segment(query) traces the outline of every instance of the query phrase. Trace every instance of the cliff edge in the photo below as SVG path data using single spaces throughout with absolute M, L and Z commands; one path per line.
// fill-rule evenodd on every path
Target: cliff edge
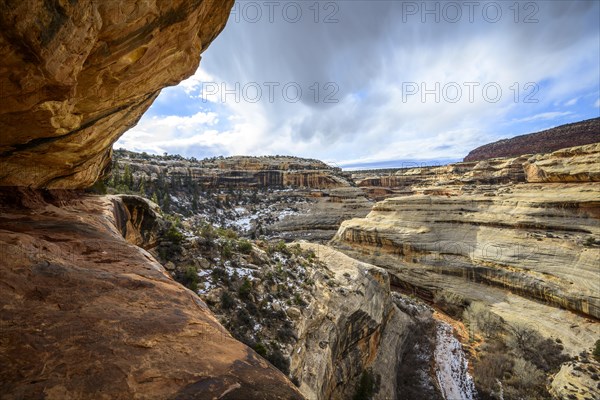
M 136 124 L 164 87 L 174 85 L 194 73 L 200 60 L 200 55 L 225 26 L 233 0 L 175 0 L 167 2 L 149 2 L 143 1 L 109 2 L 93 0 L 77 1 L 8 0 L 0 2 L 0 53 L 4 55 L 0 61 L 0 132 L 0 186 L 27 186 L 37 188 L 84 188 L 93 184 L 109 163 L 113 144 L 124 132 Z

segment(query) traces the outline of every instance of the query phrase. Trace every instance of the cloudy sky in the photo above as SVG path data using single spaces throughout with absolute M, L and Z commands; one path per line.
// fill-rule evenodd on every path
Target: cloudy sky
M 166 88 L 140 122 L 118 141 L 114 147 L 160 154 L 165 152 L 200 158 L 218 155 L 294 155 L 319 159 L 344 167 L 402 166 L 413 162 L 432 164 L 462 159 L 472 148 L 493 141 L 600 115 L 600 1 L 487 2 L 318 1 L 306 1 L 237 1 L 226 28 L 205 53 L 199 69 L 192 77 L 177 86 Z

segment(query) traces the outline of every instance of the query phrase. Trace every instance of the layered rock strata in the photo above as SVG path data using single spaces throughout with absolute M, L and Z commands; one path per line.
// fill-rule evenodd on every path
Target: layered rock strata
M 352 179 L 371 197 L 379 201 L 391 197 L 415 194 L 450 195 L 458 195 L 464 193 L 482 193 L 486 191 L 494 192 L 502 185 L 508 185 L 520 183 L 567 182 L 600 182 L 600 167 L 597 161 L 600 156 L 600 143 L 586 145 L 558 150 L 552 153 L 529 154 L 508 158 L 498 158 L 479 161 L 472 161 L 435 166 L 401 169 L 391 173 L 380 174 L 355 172 Z
M 392 254 L 414 268 L 421 266 L 434 273 L 461 277 L 467 281 L 482 282 L 512 290 L 517 293 L 600 319 L 600 290 L 599 247 L 595 240 L 600 237 L 600 183 L 589 183 L 584 188 L 576 184 L 522 184 L 492 195 L 430 196 L 418 195 L 387 199 L 377 204 L 366 218 L 349 220 L 342 223 L 335 240 L 339 244 L 372 254 Z
M 128 167 L 136 180 L 155 181 L 161 176 L 171 180 L 190 181 L 204 189 L 262 189 L 293 188 L 325 189 L 351 186 L 351 179 L 338 168 L 329 166 L 321 161 L 287 156 L 268 156 L 260 157 L 238 156 L 200 160 L 190 159 L 174 156 L 153 156 L 119 150 L 114 168 L 121 173 Z

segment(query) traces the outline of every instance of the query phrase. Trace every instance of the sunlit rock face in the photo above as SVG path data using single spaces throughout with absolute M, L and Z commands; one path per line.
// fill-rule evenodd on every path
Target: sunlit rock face
M 598 248 L 594 241 L 599 235 L 600 184 L 588 184 L 585 191 L 574 184 L 518 185 L 510 191 L 492 196 L 466 195 L 452 197 L 415 195 L 384 200 L 376 205 L 367 217 L 343 222 L 335 239 L 339 243 L 369 253 L 389 253 L 416 267 L 421 264 L 439 273 L 464 277 L 468 281 L 484 282 L 503 287 L 552 304 L 600 318 L 600 300 L 597 296 L 600 273 L 598 269 Z
M 120 150 L 116 155 L 114 168 L 124 174 L 124 168 L 128 166 L 136 179 L 143 179 L 147 181 L 156 180 L 159 175 L 164 175 L 168 180 L 188 179 L 205 189 L 256 189 L 299 188 L 315 189 L 346 188 L 351 186 L 351 180 L 340 168 L 332 167 L 321 161 L 290 156 L 267 156 L 261 157 L 237 156 L 206 159 L 200 161 L 184 159 L 164 160 L 157 156 L 153 156 Z
M 526 154 L 513 157 L 488 159 L 480 161 L 469 161 L 439 166 L 430 166 L 401 169 L 393 173 L 359 172 L 352 174 L 354 180 L 372 199 L 381 200 L 391 197 L 416 194 L 450 195 L 450 196 L 468 193 L 483 193 L 487 191 L 492 193 L 500 189 L 500 185 L 509 185 L 519 183 L 570 182 L 600 182 L 600 165 L 597 161 L 600 156 L 600 142 L 586 145 L 561 149 L 550 153 Z
M 527 182 L 600 182 L 600 143 L 583 146 L 575 147 L 559 150 L 549 154 L 541 154 L 535 155 L 528 159 L 523 167 Z
M 373 399 L 395 399 L 398 390 L 396 380 L 407 338 L 412 333 L 413 323 L 410 317 L 398 309 L 394 303 L 390 290 L 389 277 L 385 270 L 353 259 L 327 246 L 303 242 L 301 247 L 314 251 L 317 257 L 332 274 L 332 278 L 316 280 L 314 298 L 302 312 L 295 325 L 299 336 L 291 355 L 291 371 L 300 383 L 300 389 L 307 399 L 353 399 L 362 371 L 369 371 L 379 383 Z
M 405 195 L 387 199 L 376 204 L 368 217 L 343 222 L 335 238 L 336 244 L 367 254 L 389 255 L 400 259 L 395 275 L 410 286 L 431 287 L 432 281 L 417 270 L 464 278 L 466 286 L 470 282 L 481 282 L 509 289 L 518 294 L 600 319 L 600 300 L 598 296 L 600 273 L 598 268 L 600 227 L 600 186 L 596 162 L 600 144 L 591 144 L 540 155 L 491 160 L 476 168 L 488 170 L 487 177 L 501 177 L 517 163 L 522 170 L 516 182 L 496 185 L 465 183 L 458 177 L 449 177 L 445 174 L 414 174 Z M 465 179 L 470 179 L 476 169 L 472 167 L 458 173 Z
M 174 281 L 161 265 L 146 251 L 137 245 L 151 246 L 154 239 L 147 232 L 155 222 L 150 206 L 142 199 L 114 196 L 78 196 L 70 191 L 46 192 L 10 189 L 0 192 L 0 284 L 3 289 L 0 298 L 0 325 L 2 329 L 0 344 L 0 391 L 4 399 L 81 399 L 92 398 L 135 399 L 302 399 L 301 394 L 285 376 L 246 346 L 234 339 L 219 323 L 203 302 L 192 292 Z
M 91 185 L 108 165 L 112 145 L 124 132 L 135 124 L 164 87 L 176 84 L 193 73 L 198 65 L 201 53 L 225 26 L 233 0 L 212 0 L 134 1 L 120 2 L 93 0 L 76 1 L 7 0 L 0 4 L 0 93 L 2 105 L 0 112 L 0 185 L 54 188 L 83 188 Z

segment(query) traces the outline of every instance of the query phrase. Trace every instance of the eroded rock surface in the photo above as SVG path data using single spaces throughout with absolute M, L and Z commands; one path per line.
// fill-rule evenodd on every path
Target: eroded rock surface
M 373 199 L 382 200 L 386 198 L 416 194 L 435 195 L 459 195 L 465 193 L 481 193 L 490 192 L 491 196 L 495 191 L 502 190 L 502 186 L 520 183 L 565 182 L 600 182 L 600 167 L 597 161 L 600 154 L 600 142 L 592 144 L 562 149 L 552 153 L 526 154 L 515 157 L 490 159 L 479 161 L 470 161 L 438 166 L 408 168 L 378 173 L 371 171 L 355 172 L 352 176 L 356 183 L 360 187 Z
M 583 188 L 576 184 L 529 184 L 512 186 L 508 191 L 490 196 L 483 195 L 437 196 L 416 195 L 387 199 L 377 204 L 366 218 L 343 221 L 335 240 L 339 243 L 369 253 L 389 253 L 414 266 L 426 266 L 435 273 L 459 276 L 471 281 L 483 282 L 513 290 L 518 293 L 595 317 L 600 319 L 600 271 L 598 267 L 599 248 L 595 241 L 600 235 L 600 183 L 590 183 Z
M 195 294 L 173 281 L 161 265 L 145 250 L 124 240 L 122 229 L 117 228 L 119 218 L 130 229 L 136 229 L 136 211 L 122 214 L 122 208 L 127 208 L 119 197 L 96 197 L 78 196 L 68 192 L 41 192 L 4 189 L 0 197 L 0 287 L 0 319 L 2 336 L 0 342 L 0 390 L 2 399 L 40 398 L 57 399 L 107 398 L 114 399 L 185 399 L 196 398 L 301 399 L 301 395 L 285 376 L 247 347 L 232 338 Z M 137 242 L 143 235 L 125 235 Z
M 385 270 L 353 259 L 330 247 L 303 242 L 301 247 L 314 251 L 317 257 L 334 274 L 330 281 L 320 280 L 316 282 L 317 287 L 312 301 L 302 311 L 302 316 L 296 325 L 298 340 L 291 354 L 291 372 L 300 380 L 300 390 L 310 399 L 345 399 L 352 398 L 363 373 L 370 373 L 378 384 L 374 394 L 376 399 L 391 399 L 397 396 L 396 378 L 404 350 L 404 345 L 413 324 L 410 317 L 399 310 L 392 300 L 389 285 L 389 276 Z
M 0 97 L 2 104 L 0 115 L 0 163 L 0 185 L 57 188 L 83 188 L 91 185 L 109 163 L 112 144 L 128 129 L 134 125 L 165 86 L 176 84 L 194 72 L 200 60 L 200 55 L 223 28 L 234 0 L 177 0 L 166 2 L 129 1 L 123 2 L 88 0 L 74 2 L 30 0 L 8 0 L 0 3 L 0 51 L 3 55 L 0 65 Z

